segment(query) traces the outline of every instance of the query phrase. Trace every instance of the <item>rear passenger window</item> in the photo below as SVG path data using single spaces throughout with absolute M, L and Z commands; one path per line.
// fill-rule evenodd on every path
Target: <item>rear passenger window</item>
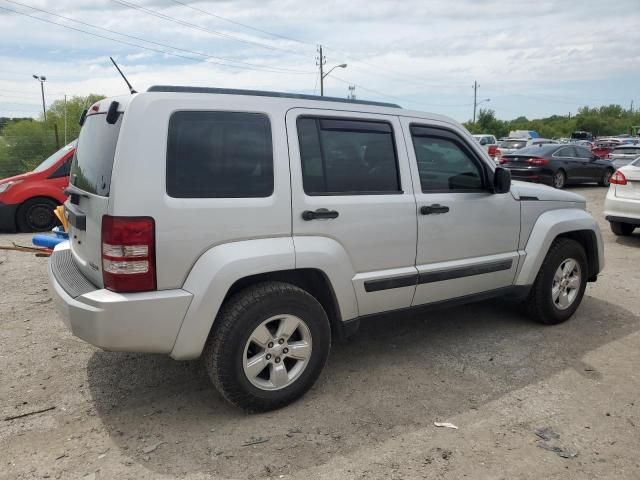
M 483 176 L 481 168 L 468 151 L 463 145 L 446 134 L 442 136 L 432 133 L 435 129 L 412 127 L 411 131 L 419 172 L 422 191 L 425 193 L 436 192 L 478 190 L 483 188 Z
M 169 122 L 167 154 L 167 192 L 170 196 L 178 198 L 221 198 L 266 197 L 273 193 L 273 158 L 270 121 L 266 115 L 253 113 L 185 111 L 173 113 Z
M 401 193 L 395 145 L 391 125 L 385 122 L 321 118 L 301 117 L 297 121 L 302 167 L 304 191 L 310 195 Z

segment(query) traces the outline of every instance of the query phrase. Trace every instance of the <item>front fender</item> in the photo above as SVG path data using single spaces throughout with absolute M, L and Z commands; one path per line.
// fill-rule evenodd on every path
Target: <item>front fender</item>
M 280 238 L 258 239 L 224 244 L 211 248 L 198 259 L 190 272 L 184 285 L 183 289 L 193 294 L 193 298 L 181 326 L 170 356 L 175 359 L 182 360 L 197 358 L 202 352 L 213 322 L 224 299 L 231 286 L 238 280 L 247 276 L 281 270 L 295 269 L 295 253 L 292 237 L 282 237 Z
M 595 274 L 599 273 L 604 268 L 604 247 L 600 229 L 595 219 L 585 211 L 577 208 L 567 208 L 563 209 L 551 210 L 540 215 L 535 223 L 525 247 L 525 258 L 516 276 L 515 285 L 532 285 L 535 280 L 544 259 L 554 239 L 562 234 L 575 231 L 590 231 L 595 236 L 597 263 Z

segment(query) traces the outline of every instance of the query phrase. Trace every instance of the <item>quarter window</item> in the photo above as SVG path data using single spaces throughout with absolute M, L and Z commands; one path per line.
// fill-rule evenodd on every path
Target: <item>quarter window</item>
M 454 191 L 465 191 L 482 189 L 484 185 L 482 170 L 478 163 L 460 142 L 447 134 L 439 135 L 430 132 L 436 130 L 419 127 L 412 127 L 411 132 L 420 178 L 421 186 L 423 193 Z
M 397 158 L 391 125 L 385 122 L 309 117 L 300 117 L 297 122 L 303 177 L 303 188 L 308 195 L 401 193 L 400 182 L 397 164 Z
M 265 114 L 229 112 L 181 111 L 175 113 L 170 117 L 167 153 L 167 192 L 170 196 L 180 198 L 226 198 L 267 197 L 273 193 L 273 156 L 270 121 Z

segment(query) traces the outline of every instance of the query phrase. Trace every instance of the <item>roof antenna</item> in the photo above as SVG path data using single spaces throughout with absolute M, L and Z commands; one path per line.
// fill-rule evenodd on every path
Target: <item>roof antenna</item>
M 138 92 L 134 89 L 125 76 L 112 57 L 109 57 L 113 64 L 120 74 L 127 85 L 129 89 L 131 94 L 134 94 Z

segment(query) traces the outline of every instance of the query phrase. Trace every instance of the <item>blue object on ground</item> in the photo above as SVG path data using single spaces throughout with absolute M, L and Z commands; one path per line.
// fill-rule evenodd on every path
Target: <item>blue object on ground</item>
M 37 234 L 32 237 L 32 242 L 35 246 L 53 249 L 56 245 L 66 240 L 64 238 L 50 235 L 42 234 Z

